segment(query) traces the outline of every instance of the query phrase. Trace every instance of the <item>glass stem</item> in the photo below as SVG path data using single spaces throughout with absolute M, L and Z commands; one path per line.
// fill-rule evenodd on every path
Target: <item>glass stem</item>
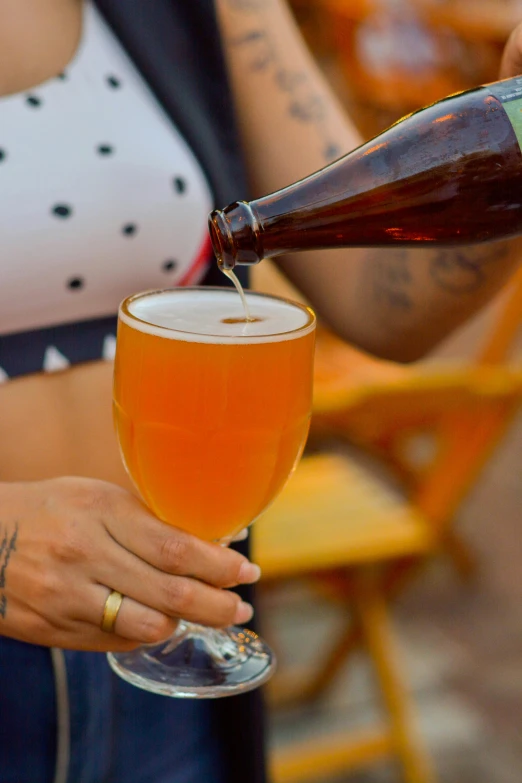
M 214 663 L 224 666 L 235 666 L 246 659 L 244 648 L 235 641 L 226 630 L 216 629 L 181 620 L 162 652 L 163 656 L 170 654 L 184 641 L 192 641 L 191 649 L 195 652 L 199 642 L 204 644 L 207 653 Z

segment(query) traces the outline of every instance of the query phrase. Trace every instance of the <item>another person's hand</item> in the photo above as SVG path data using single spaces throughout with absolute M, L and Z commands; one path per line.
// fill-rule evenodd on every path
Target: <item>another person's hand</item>
M 221 589 L 258 580 L 259 569 L 233 550 L 203 541 L 159 521 L 131 494 L 111 484 L 93 479 L 61 478 L 41 482 L 0 484 L 0 634 L 35 644 L 85 650 L 120 651 L 166 639 L 175 628 L 178 618 L 217 627 L 249 621 L 253 610 L 232 591 Z M 112 633 L 103 632 L 100 626 L 106 599 L 113 589 L 125 595 Z
M 522 22 L 515 29 L 512 33 L 505 47 L 502 60 L 500 72 L 500 78 L 504 79 L 516 76 L 522 74 Z

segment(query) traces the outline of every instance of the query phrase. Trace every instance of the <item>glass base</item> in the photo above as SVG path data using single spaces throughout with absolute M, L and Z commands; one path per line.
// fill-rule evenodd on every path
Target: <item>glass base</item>
M 269 647 L 252 631 L 236 627 L 219 630 L 180 621 L 174 635 L 162 643 L 141 647 L 131 652 L 109 653 L 107 657 L 112 670 L 128 682 L 147 691 L 172 697 L 185 698 L 216 698 L 243 693 L 258 687 L 268 680 L 275 671 L 275 656 Z

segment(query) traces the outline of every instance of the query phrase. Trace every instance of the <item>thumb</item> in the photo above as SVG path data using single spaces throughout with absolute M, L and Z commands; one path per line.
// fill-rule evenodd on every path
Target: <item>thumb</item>
M 500 78 L 503 79 L 513 77 L 522 74 L 522 22 L 515 29 L 512 33 L 505 47 L 502 59 L 500 71 Z

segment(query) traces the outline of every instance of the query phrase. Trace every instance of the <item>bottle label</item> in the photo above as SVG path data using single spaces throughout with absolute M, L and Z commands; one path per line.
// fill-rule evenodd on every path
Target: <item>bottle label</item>
M 519 78 L 509 79 L 491 86 L 491 94 L 501 102 L 509 118 L 522 149 L 522 77 Z

